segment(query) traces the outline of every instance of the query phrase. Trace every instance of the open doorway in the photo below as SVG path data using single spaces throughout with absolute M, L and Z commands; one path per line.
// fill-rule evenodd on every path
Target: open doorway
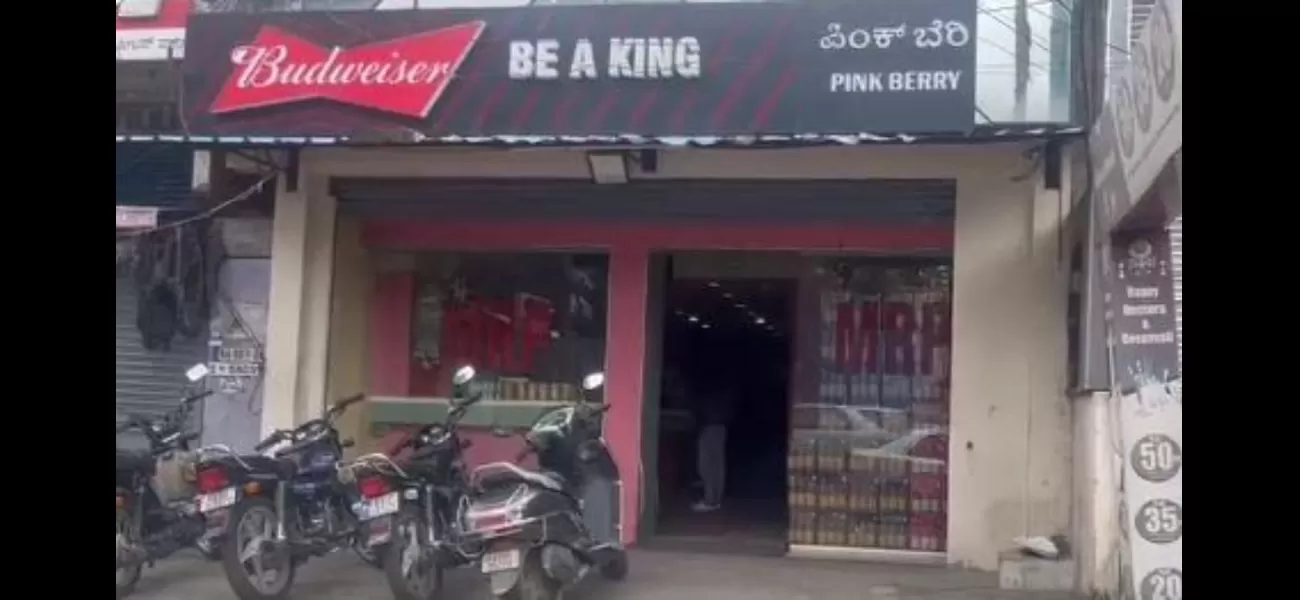
M 664 305 L 658 457 L 659 521 L 657 531 L 662 538 L 684 542 L 695 541 L 705 549 L 783 554 L 788 524 L 786 460 L 794 314 L 797 279 L 669 279 Z M 720 444 L 699 436 L 706 425 L 724 424 L 725 434 Z M 723 478 L 708 475 L 718 471 L 707 456 L 701 466 L 701 448 L 705 454 L 721 458 Z M 723 481 L 719 495 L 712 492 L 712 480 Z M 723 453 L 711 453 L 709 448 L 724 447 Z

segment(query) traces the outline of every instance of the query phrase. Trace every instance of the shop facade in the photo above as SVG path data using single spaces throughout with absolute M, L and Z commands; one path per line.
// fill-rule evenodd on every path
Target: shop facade
M 543 410 L 571 399 L 583 372 L 606 371 L 606 437 L 625 476 L 614 510 L 625 543 L 658 536 L 667 412 L 660 401 L 668 321 L 702 330 L 722 318 L 670 309 L 672 281 L 697 281 L 699 294 L 723 296 L 754 328 L 788 341 L 787 434 L 780 439 L 786 510 L 782 543 L 802 553 L 884 552 L 990 569 L 1017 535 L 1068 533 L 1071 527 L 1071 420 L 1065 392 L 1067 270 L 1060 265 L 1061 197 L 1070 198 L 1069 161 L 1036 159 L 1069 147 L 1068 125 L 1007 134 L 974 127 L 975 3 L 916 2 L 793 9 L 783 5 L 633 6 L 277 15 L 200 15 L 188 30 L 185 111 L 191 145 L 262 147 L 279 170 L 273 219 L 262 428 L 267 430 L 307 419 L 330 399 L 364 391 L 371 401 L 345 418 L 363 450 L 382 449 L 393 431 L 445 416 L 450 371 L 466 361 L 477 365 L 485 401 L 472 412 L 474 462 L 511 459 L 518 443 L 487 435 L 488 427 L 524 427 Z M 868 32 L 848 29 L 841 47 L 826 26 L 883 21 L 939 23 L 897 38 L 897 51 L 867 59 L 847 45 Z M 741 298 L 749 280 L 788 282 L 789 311 L 759 314 Z M 870 441 L 852 425 L 872 414 L 871 430 L 892 437 Z M 891 439 L 907 442 L 897 456 L 883 450 Z

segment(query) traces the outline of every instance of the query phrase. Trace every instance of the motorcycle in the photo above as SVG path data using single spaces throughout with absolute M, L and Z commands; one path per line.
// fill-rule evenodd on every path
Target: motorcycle
M 199 509 L 208 521 L 207 538 L 221 547 L 223 569 L 234 593 L 242 600 L 265 600 L 286 598 L 292 586 L 296 569 L 310 557 L 320 556 L 347 546 L 357 549 L 356 521 L 348 502 L 349 488 L 341 483 L 338 470 L 343 449 L 353 445 L 353 440 L 342 440 L 334 422 L 348 407 L 365 398 L 359 394 L 336 402 L 321 416 L 290 430 L 277 430 L 254 447 L 258 454 L 239 455 L 222 446 L 203 447 L 197 472 Z
M 608 579 L 621 580 L 628 574 L 628 553 L 617 540 L 599 539 L 585 521 L 582 501 L 588 486 L 601 479 L 617 483 L 620 473 L 601 436 L 601 420 L 609 406 L 594 398 L 605 383 L 603 373 L 592 373 L 583 379 L 584 400 L 552 410 L 540 416 L 523 437 L 526 446 L 513 463 L 503 462 L 487 464 L 475 469 L 471 479 L 477 493 L 465 512 L 466 538 L 482 543 L 481 571 L 489 577 L 492 597 L 513 600 L 555 600 L 594 569 Z M 516 465 L 530 454 L 536 454 L 540 469 L 535 472 Z M 509 431 L 493 429 L 498 438 L 515 436 Z
M 360 523 L 360 539 L 375 553 L 381 555 L 387 582 L 396 600 L 434 600 L 442 593 L 444 569 L 468 565 L 477 559 L 477 553 L 458 544 L 458 516 L 468 501 L 470 486 L 462 452 L 472 444 L 458 435 L 457 423 L 482 395 L 467 396 L 465 386 L 475 375 L 474 368 L 466 366 L 453 375 L 452 409 L 444 422 L 426 425 L 385 454 L 371 454 L 359 457 L 345 468 L 355 481 L 360 498 L 353 508 Z M 410 455 L 401 459 L 391 458 L 409 449 Z
M 133 592 L 145 566 L 153 567 L 156 562 L 183 548 L 194 546 L 208 559 L 216 560 L 217 550 L 201 541 L 205 529 L 202 518 L 195 508 L 193 487 L 195 455 L 189 450 L 189 443 L 199 437 L 200 433 L 184 431 L 193 407 L 212 392 L 205 391 L 184 397 L 174 410 L 156 419 L 134 414 L 116 428 L 118 434 L 139 430 L 148 442 L 148 448 L 141 450 L 116 449 L 116 598 L 121 599 Z M 191 383 L 197 383 L 207 375 L 207 366 L 197 365 L 186 372 Z

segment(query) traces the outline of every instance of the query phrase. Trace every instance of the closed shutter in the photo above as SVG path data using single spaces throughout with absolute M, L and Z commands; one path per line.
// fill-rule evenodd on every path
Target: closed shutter
M 191 340 L 179 335 L 173 339 L 169 350 L 148 350 L 143 346 L 136 322 L 138 294 L 136 285 L 130 277 L 118 276 L 116 288 L 116 397 L 117 417 L 120 422 L 126 414 L 159 414 L 174 407 L 188 384 L 185 373 L 188 368 L 199 362 L 206 362 L 207 352 L 206 336 Z

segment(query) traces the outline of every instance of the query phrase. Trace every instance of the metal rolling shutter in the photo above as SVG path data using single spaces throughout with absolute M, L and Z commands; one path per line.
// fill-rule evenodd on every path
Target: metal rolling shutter
M 207 361 L 207 337 L 191 340 L 178 335 L 173 341 L 169 351 L 151 351 L 144 348 L 136 325 L 137 305 L 137 293 L 135 283 L 128 277 L 118 277 L 116 288 L 116 398 L 117 416 L 120 421 L 127 413 L 158 414 L 173 407 L 188 383 L 184 372 L 193 364 Z
M 116 409 L 119 422 L 127 413 L 156 414 L 174 406 L 187 383 L 184 372 L 195 363 L 207 360 L 207 335 L 191 340 L 179 335 L 172 340 L 170 351 L 149 351 L 143 347 L 136 322 L 138 289 L 134 281 L 119 264 L 116 287 Z M 169 145 L 134 145 L 118 144 L 116 154 L 116 202 L 121 205 L 156 206 L 160 208 L 160 221 L 168 222 L 194 214 L 199 209 L 198 200 L 193 191 L 193 151 L 184 147 Z

